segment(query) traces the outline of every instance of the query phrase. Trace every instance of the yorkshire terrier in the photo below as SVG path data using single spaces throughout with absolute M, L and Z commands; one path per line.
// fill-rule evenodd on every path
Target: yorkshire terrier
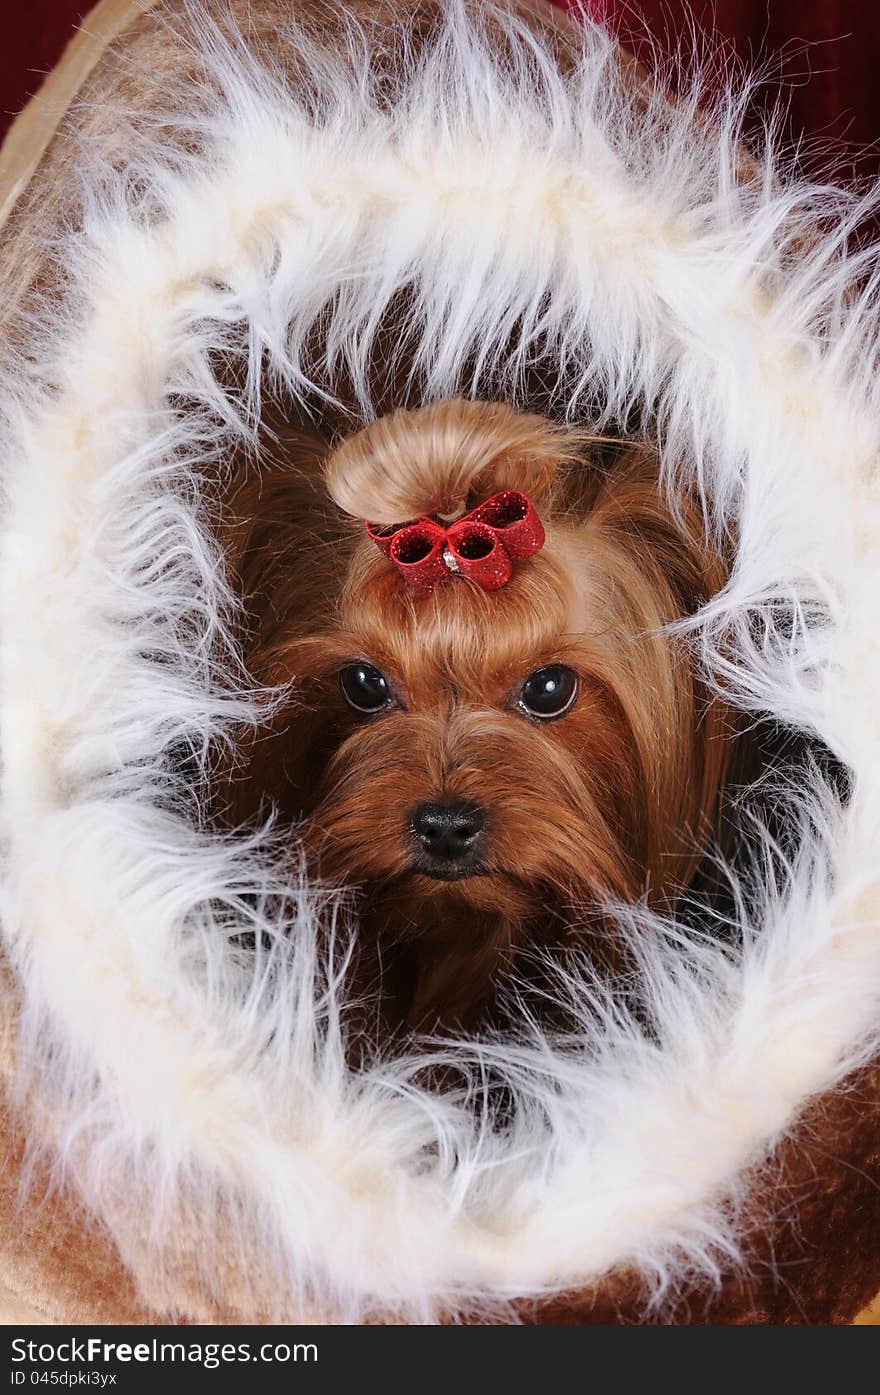
M 527 976 L 530 960 L 582 945 L 608 970 L 620 964 L 621 948 L 606 907 L 620 901 L 668 909 L 693 877 L 716 816 L 729 748 L 727 710 L 703 685 L 686 643 L 670 628 L 723 586 L 724 563 L 705 535 L 702 509 L 692 497 L 669 502 L 659 482 L 656 451 L 633 443 L 611 452 L 583 433 L 495 402 L 451 400 L 386 415 L 335 445 L 308 431 L 282 432 L 278 459 L 259 472 L 243 470 L 230 493 L 223 543 L 244 604 L 246 660 L 257 683 L 289 693 L 258 731 L 243 736 L 225 792 L 225 816 L 238 825 L 274 806 L 320 878 L 355 889 L 359 904 L 357 961 L 360 988 L 376 994 L 386 1032 L 472 1031 L 491 1019 L 501 984 Z

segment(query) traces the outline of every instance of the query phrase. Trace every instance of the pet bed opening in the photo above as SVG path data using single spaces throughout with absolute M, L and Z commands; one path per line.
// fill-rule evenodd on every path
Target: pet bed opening
M 268 582 L 283 589 L 285 564 L 303 547 L 309 560 L 292 567 L 284 624 L 296 639 L 302 618 L 297 605 L 333 625 L 339 624 L 340 586 L 365 531 L 364 520 L 349 518 L 328 496 L 322 469 L 329 453 L 368 424 L 357 408 L 354 386 L 340 375 L 296 407 L 266 384 L 258 445 L 226 457 L 220 496 L 212 501 L 211 517 L 236 599 L 235 636 L 249 680 L 267 690 L 267 719 L 260 730 L 236 734 L 232 749 L 215 762 L 210 803 L 214 827 L 246 837 L 269 818 L 289 852 L 290 875 L 307 874 L 342 890 L 345 912 L 354 927 L 352 966 L 364 960 L 363 934 L 375 939 L 369 880 L 333 856 L 324 872 L 325 843 L 302 837 L 311 810 L 296 799 L 320 786 L 348 735 L 343 722 L 324 720 L 328 707 L 338 702 L 337 681 L 343 659 L 369 661 L 371 654 L 332 652 L 319 675 L 307 655 L 305 686 L 296 670 L 277 666 L 277 653 L 255 673 L 249 662 L 260 615 L 279 604 L 277 595 L 241 595 L 237 537 L 250 509 L 260 514 L 258 548 L 278 551 Z M 547 924 L 494 957 L 491 994 L 479 1012 L 455 1017 L 456 992 L 447 979 L 470 976 L 459 955 L 444 972 L 448 947 L 442 935 L 429 934 L 421 951 L 436 962 L 440 997 L 452 1001 L 451 1015 L 415 1019 L 408 1009 L 426 972 L 399 946 L 422 932 L 398 921 L 381 952 L 372 944 L 362 977 L 351 967 L 350 996 L 360 1003 L 352 1033 L 369 1031 L 372 1051 L 351 1056 L 358 1065 L 373 1060 L 373 1052 L 410 1052 L 417 1040 L 437 1035 L 515 1037 L 536 1021 L 557 1034 L 578 1028 L 566 1002 L 573 982 L 603 981 L 638 1016 L 639 957 L 631 958 L 628 937 L 641 931 L 582 903 L 555 905 Z M 652 906 L 689 935 L 737 946 L 744 888 L 754 887 L 759 902 L 768 877 L 768 850 L 773 873 L 783 884 L 810 829 L 799 795 L 806 784 L 843 802 L 848 794 L 848 772 L 821 740 L 766 713 L 741 711 L 731 702 L 723 725 L 720 776 L 710 819 L 687 831 L 692 843 L 688 877 Z M 634 448 L 656 452 L 651 426 L 607 422 L 598 407 L 574 424 L 591 440 L 580 461 L 585 476 L 610 481 Z M 530 377 L 532 397 L 518 397 L 515 409 L 545 416 L 559 426 L 566 419 L 557 388 L 549 391 L 550 366 L 535 364 Z M 488 898 L 485 906 L 450 902 L 450 918 L 464 917 L 474 949 L 471 977 L 487 971 L 480 961 L 495 910 Z M 419 394 L 412 384 L 405 392 L 379 356 L 372 388 L 387 417 L 400 407 L 413 411 Z M 418 562 L 437 545 L 414 526 L 408 529 L 406 562 Z M 516 783 L 516 751 L 493 753 L 494 777 Z M 650 904 L 651 886 L 642 867 L 632 900 L 642 909 Z M 582 508 L 595 491 L 582 483 L 565 499 L 567 509 Z M 386 551 L 395 525 L 368 524 L 366 531 Z M 716 688 L 707 680 L 692 716 L 700 724 Z M 374 792 L 365 775 L 363 820 L 368 829 Z M 497 384 L 480 384 L 480 400 L 505 400 Z M 737 541 L 724 541 L 725 575 Z M 253 936 L 235 940 L 235 953 L 253 946 Z M 699 671 L 699 647 L 692 646 L 688 662 Z M 519 503 L 500 522 L 516 523 Z M 567 913 L 572 920 L 564 935 L 557 928 Z M 513 490 L 520 483 L 514 475 L 503 482 Z M 388 392 L 389 379 L 399 384 L 397 395 Z M 471 825 L 457 835 L 467 841 Z

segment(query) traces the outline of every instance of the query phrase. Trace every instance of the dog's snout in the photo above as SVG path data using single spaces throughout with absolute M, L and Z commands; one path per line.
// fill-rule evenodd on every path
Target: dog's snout
M 417 806 L 411 817 L 411 827 L 414 835 L 426 853 L 439 862 L 454 864 L 472 855 L 485 827 L 486 819 L 484 811 L 473 802 L 454 803 L 424 803 Z

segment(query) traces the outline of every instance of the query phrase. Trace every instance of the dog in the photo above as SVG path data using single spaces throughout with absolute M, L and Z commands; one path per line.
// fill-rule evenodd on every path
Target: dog
M 529 963 L 585 945 L 607 972 L 619 971 L 623 950 L 606 908 L 621 901 L 668 909 L 691 881 L 717 816 L 730 747 L 728 710 L 703 684 L 685 641 L 669 630 L 725 584 L 724 560 L 706 537 L 702 509 L 693 497 L 669 502 L 660 483 L 658 453 L 648 443 L 611 443 L 501 403 L 458 399 L 393 411 L 340 440 L 327 441 L 318 430 L 280 430 L 273 463 L 239 475 L 229 493 L 223 536 L 231 577 L 242 599 L 245 659 L 255 682 L 281 694 L 261 728 L 243 736 L 224 788 L 224 817 L 236 827 L 274 808 L 317 876 L 352 888 L 359 903 L 357 969 L 363 994 L 382 1002 L 383 1035 L 473 1031 L 492 1019 L 501 984 L 529 977 Z M 505 580 L 476 581 L 448 547 L 434 548 L 431 576 L 390 551 L 394 539 L 453 538 L 485 515 L 486 502 L 513 495 L 532 520 L 531 556 L 507 559 Z

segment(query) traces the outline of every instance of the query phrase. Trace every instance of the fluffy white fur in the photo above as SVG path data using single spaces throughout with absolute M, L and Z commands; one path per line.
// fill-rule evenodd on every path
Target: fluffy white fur
M 58 1122 L 54 1151 L 156 1297 L 156 1272 L 181 1223 L 260 1269 L 281 1314 L 422 1319 L 589 1283 L 619 1264 L 639 1266 L 661 1298 L 686 1274 L 716 1275 L 741 1259 L 741 1204 L 759 1167 L 805 1104 L 876 1050 L 880 980 L 877 861 L 880 820 L 880 667 L 876 267 L 867 254 L 846 253 L 847 232 L 862 210 L 834 189 L 816 189 L 774 170 L 744 186 L 735 180 L 738 103 L 719 109 L 710 136 L 696 138 L 691 101 L 637 110 L 616 72 L 613 43 L 587 23 L 577 71 L 562 80 L 548 52 L 508 16 L 515 61 L 495 63 L 474 13 L 450 2 L 446 27 L 391 113 L 378 109 L 357 27 L 350 29 L 354 69 L 318 50 L 311 59 L 324 100 L 300 107 L 283 82 L 204 24 L 197 29 L 224 95 L 175 112 L 205 142 L 200 157 L 170 156 L 156 144 L 127 179 L 91 166 L 86 226 L 58 247 L 75 284 L 40 326 L 40 374 L 8 362 L 3 386 L 5 509 L 0 567 L 3 933 L 23 1001 L 17 1061 L 23 1088 Z M 307 331 L 324 314 L 327 367 L 347 363 L 370 407 L 363 369 L 386 306 L 402 286 L 413 290 L 422 399 L 491 388 L 517 400 L 522 365 L 539 342 L 559 363 L 560 397 L 576 419 L 599 397 L 611 422 L 635 408 L 657 424 L 670 480 L 693 476 L 709 490 L 715 527 L 736 519 L 741 541 L 731 583 L 692 630 L 704 662 L 743 703 L 818 734 L 854 772 L 846 808 L 817 780 L 803 803 L 801 853 L 780 877 L 765 843 L 741 895 L 734 945 L 630 912 L 642 966 L 642 1020 L 584 976 L 567 984 L 584 1024 L 577 1039 L 551 1042 L 526 1026 L 518 1042 L 438 1044 L 438 1054 L 470 1060 L 473 1092 L 488 1062 L 508 1075 L 519 1103 L 506 1133 L 481 1127 L 466 1095 L 425 1094 L 405 1061 L 352 1077 L 342 1061 L 340 991 L 345 935 L 328 977 L 314 947 L 318 919 L 342 914 L 333 898 L 285 875 L 273 837 L 222 840 L 201 830 L 174 777 L 169 754 L 186 742 L 203 753 L 254 706 L 227 639 L 230 608 L 194 466 L 255 431 L 265 375 L 299 398 Z M 209 354 L 222 346 L 245 357 L 248 386 L 233 401 L 214 378 Z M 252 963 L 231 938 L 254 926 L 272 938 Z

